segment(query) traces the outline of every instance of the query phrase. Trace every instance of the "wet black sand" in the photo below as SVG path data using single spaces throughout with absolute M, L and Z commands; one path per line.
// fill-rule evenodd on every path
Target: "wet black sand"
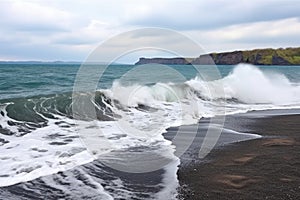
M 270 111 L 268 112 L 254 112 L 226 117 L 225 127 L 238 131 L 259 134 L 263 136 L 262 138 L 235 143 L 216 148 L 204 159 L 197 159 L 195 155 L 190 159 L 188 153 L 182 156 L 183 164 L 179 167 L 178 176 L 181 187 L 179 189 L 179 199 L 210 199 L 214 200 L 223 199 L 286 199 L 300 200 L 300 116 L 298 111 L 292 114 L 278 115 L 284 113 L 281 111 Z M 198 152 L 199 145 L 193 143 L 188 152 L 194 152 L 194 154 Z M 184 160 L 192 160 L 186 163 Z

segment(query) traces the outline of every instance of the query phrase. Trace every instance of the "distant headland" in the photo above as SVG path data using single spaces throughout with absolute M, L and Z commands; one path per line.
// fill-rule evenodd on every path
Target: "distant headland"
M 81 62 L 73 61 L 36 61 L 32 60 L 34 61 L 0 61 L 0 64 L 22 64 L 26 65 L 41 64 L 45 65 L 46 64 L 53 65 L 51 64 L 55 65 L 62 64 L 62 65 L 67 64 L 81 64 Z
M 135 65 L 154 63 L 160 64 L 179 65 L 187 65 L 191 64 L 198 65 L 207 65 L 211 64 L 222 65 L 233 65 L 241 63 L 247 63 L 257 65 L 300 65 L 300 47 L 296 48 L 283 48 L 275 49 L 269 48 L 263 49 L 259 49 L 240 51 L 227 52 L 219 53 L 213 53 L 202 55 L 198 57 L 194 58 L 185 58 L 181 57 L 169 58 L 140 58 L 138 62 L 135 63 Z

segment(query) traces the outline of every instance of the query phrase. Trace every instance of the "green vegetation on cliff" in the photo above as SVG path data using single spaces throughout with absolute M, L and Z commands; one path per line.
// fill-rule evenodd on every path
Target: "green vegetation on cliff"
M 243 55 L 243 61 L 246 63 L 254 63 L 264 65 L 269 65 L 276 64 L 276 59 L 281 60 L 282 64 L 296 65 L 300 64 L 300 48 L 287 48 L 285 49 L 281 48 L 279 49 L 259 49 L 248 51 L 242 51 Z

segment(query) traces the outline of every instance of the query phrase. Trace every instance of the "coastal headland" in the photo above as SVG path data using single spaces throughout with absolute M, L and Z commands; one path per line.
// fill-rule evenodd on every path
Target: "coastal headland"
M 300 47 L 298 48 L 285 48 L 273 49 L 269 48 L 263 49 L 258 49 L 242 51 L 237 51 L 218 53 L 213 53 L 201 55 L 199 57 L 193 58 L 176 57 L 172 58 L 159 58 L 161 57 L 153 58 L 143 58 L 145 57 L 140 58 L 138 62 L 135 63 L 136 65 L 153 63 L 171 65 L 191 65 L 189 64 L 198 65 L 208 65 L 212 64 L 221 65 L 233 65 L 241 63 L 247 63 L 257 65 L 300 65 Z

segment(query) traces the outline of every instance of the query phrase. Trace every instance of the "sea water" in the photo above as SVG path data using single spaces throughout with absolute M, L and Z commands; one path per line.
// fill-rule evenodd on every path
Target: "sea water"
M 164 138 L 163 134 L 171 127 L 197 124 L 200 119 L 223 115 L 247 112 L 253 110 L 300 108 L 300 66 L 255 66 L 243 64 L 235 66 L 217 66 L 218 76 L 208 79 L 200 73 L 210 71 L 212 66 L 173 65 L 168 67 L 181 76 L 174 76 L 164 69 L 154 70 L 150 64 L 128 77 L 128 73 L 133 71 L 138 67 L 133 65 L 110 65 L 101 76 L 92 73 L 95 68 L 106 68 L 102 65 L 91 65 L 86 70 L 86 82 L 96 78 L 97 86 L 95 91 L 82 91 L 79 95 L 89 100 L 94 107 L 96 115 L 94 119 L 78 118 L 73 115 L 82 113 L 74 113 L 74 84 L 80 65 L 68 64 L 0 64 L 0 196 L 6 199 L 23 199 L 38 198 L 59 199 L 169 199 L 176 198 L 176 189 L 179 185 L 176 176 L 177 168 L 180 163 L 178 152 L 180 148 L 173 142 Z M 260 136 L 247 134 L 245 138 L 250 139 Z M 180 140 L 186 139 L 181 135 Z

